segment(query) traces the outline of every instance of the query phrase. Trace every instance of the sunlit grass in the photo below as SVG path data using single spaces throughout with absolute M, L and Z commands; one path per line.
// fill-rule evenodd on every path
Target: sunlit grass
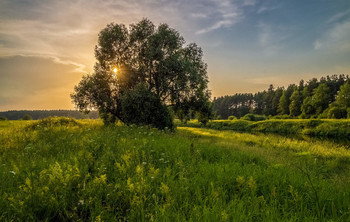
M 223 130 L 232 130 L 242 132 L 251 132 L 274 133 L 282 135 L 305 135 L 317 137 L 326 137 L 331 138 L 350 139 L 350 119 L 335 120 L 337 119 L 272 119 L 260 121 L 250 121 L 244 120 L 238 119 L 240 120 L 214 120 L 205 125 L 200 124 L 198 121 L 194 120 L 189 121 L 185 124 L 181 123 L 178 119 L 176 122 L 177 126 L 200 127 Z
M 168 221 L 320 221 L 324 220 L 345 221 L 349 219 L 350 196 L 349 177 L 349 153 L 344 147 L 331 142 L 309 141 L 281 137 L 184 127 L 178 128 L 175 134 L 152 129 L 122 126 L 103 126 L 101 121 L 91 120 L 80 120 L 78 126 L 64 126 L 44 127 L 32 130 L 27 127 L 35 121 L 0 121 L 0 221 L 82 220 L 92 221 L 96 220 L 113 221 L 123 220 Z

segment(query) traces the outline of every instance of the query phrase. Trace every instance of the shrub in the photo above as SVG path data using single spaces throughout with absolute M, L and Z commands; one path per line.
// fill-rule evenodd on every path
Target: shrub
M 228 117 L 228 120 L 234 120 L 238 118 L 236 117 L 232 115 Z
M 266 117 L 261 115 L 247 114 L 241 118 L 242 120 L 255 121 L 261 121 L 266 120 Z
M 47 117 L 49 118 L 42 119 L 34 123 L 27 126 L 27 129 L 34 129 L 32 130 L 45 128 L 52 127 L 58 127 L 62 126 L 67 127 L 78 126 L 80 125 L 75 119 L 67 117 Z
M 31 116 L 27 114 L 23 116 L 22 119 L 23 120 L 32 120 L 32 116 Z
M 339 119 L 346 118 L 347 116 L 347 112 L 346 108 L 340 107 L 335 106 L 335 107 L 330 108 L 328 111 L 328 116 L 326 117 L 334 119 Z
M 289 115 L 285 114 L 283 115 L 277 115 L 272 117 L 271 119 L 291 119 L 293 118 Z
M 163 105 L 159 98 L 154 93 L 150 92 L 144 84 L 139 84 L 132 90 L 127 90 L 121 98 L 122 121 L 127 124 L 144 125 L 150 125 L 159 129 L 164 129 L 166 128 L 173 129 L 173 118 L 170 113 L 167 107 Z
M 0 116 L 0 121 L 6 121 L 8 119 L 4 116 Z

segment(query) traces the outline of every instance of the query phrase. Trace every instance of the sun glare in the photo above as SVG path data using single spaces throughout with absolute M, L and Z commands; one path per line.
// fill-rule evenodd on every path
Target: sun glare
M 114 68 L 113 71 L 115 74 L 117 73 L 118 69 L 116 68 Z

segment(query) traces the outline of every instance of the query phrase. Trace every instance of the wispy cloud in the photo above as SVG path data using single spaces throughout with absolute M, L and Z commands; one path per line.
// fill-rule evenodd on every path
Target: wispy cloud
M 165 7 L 160 8 L 160 2 L 156 1 L 148 1 L 147 5 L 140 1 L 131 0 L 127 1 L 102 1 L 98 0 L 84 1 L 80 0 L 74 1 L 65 0 L 59 1 L 22 1 L 2 0 L 0 8 L 0 56 L 29 55 L 46 56 L 51 58 L 55 58 L 55 61 L 63 61 L 78 65 L 82 71 L 83 67 L 92 67 L 94 62 L 94 56 L 93 49 L 97 41 L 98 32 L 109 23 L 112 22 L 128 24 L 136 22 L 144 17 L 148 17 L 156 23 L 165 22 L 175 24 L 181 27 L 186 22 L 177 20 L 179 18 L 183 18 L 178 14 L 180 10 L 176 4 L 171 1 L 167 1 Z M 159 13 L 154 13 L 157 9 Z
M 128 24 L 136 22 L 145 17 L 149 18 L 157 24 L 165 22 L 173 26 L 181 32 L 181 29 L 188 30 L 198 29 L 193 33 L 204 34 L 222 28 L 228 28 L 240 21 L 242 17 L 241 5 L 229 0 L 195 0 L 189 4 L 186 0 L 174 1 L 168 0 L 158 1 L 154 0 L 142 1 L 133 0 L 107 1 L 96 0 L 84 1 L 80 0 L 74 1 L 67 0 L 55 1 L 24 1 L 2 0 L 0 7 L 0 56 L 23 55 L 49 55 L 64 61 L 70 61 L 81 66 L 92 67 L 94 61 L 93 54 L 93 48 L 97 41 L 98 32 L 107 24 L 111 22 Z M 245 0 L 244 5 L 254 5 L 256 0 Z
M 329 29 L 325 31 L 323 35 L 318 39 L 314 42 L 314 49 L 317 50 L 325 50 L 339 52 L 345 52 L 350 51 L 350 41 L 349 43 L 350 35 L 350 22 L 349 20 L 342 23 L 337 23 Z
M 222 20 L 218 21 L 214 24 L 211 26 L 200 30 L 195 33 L 200 34 L 202 34 L 213 31 L 214 30 L 224 27 L 228 27 L 232 25 L 233 23 L 234 25 L 234 21 L 228 20 L 229 19 L 225 20 Z
M 244 6 L 254 6 L 257 2 L 257 0 L 244 0 L 243 3 Z
M 190 15 L 194 18 L 206 18 L 209 16 L 207 14 L 201 13 L 193 13 Z
M 232 2 L 228 0 L 214 0 L 210 2 L 212 5 L 211 9 L 208 13 L 206 17 L 211 19 L 207 22 L 208 26 L 201 29 L 196 32 L 198 34 L 202 34 L 206 33 L 222 28 L 226 28 L 230 27 L 238 22 L 242 19 L 242 11 L 239 7 L 239 5 Z
M 344 18 L 350 16 L 350 9 L 342 12 L 337 13 L 328 19 L 327 24 L 333 23 L 334 22 L 338 22 L 339 20 Z
M 259 32 L 258 37 L 259 43 L 262 48 L 264 54 L 269 56 L 274 55 L 278 52 L 284 48 L 284 42 L 289 38 L 290 34 L 290 30 L 287 28 L 283 26 L 279 25 L 274 25 L 267 23 L 263 22 L 259 22 L 258 26 Z
M 272 11 L 277 9 L 280 7 L 278 6 L 261 6 L 257 11 L 258 15 L 259 14 L 266 12 Z

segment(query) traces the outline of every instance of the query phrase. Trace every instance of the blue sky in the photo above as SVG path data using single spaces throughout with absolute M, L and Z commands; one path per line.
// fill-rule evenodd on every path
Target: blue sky
M 213 97 L 240 92 L 255 92 L 266 89 L 270 83 L 276 86 L 286 86 L 291 83 L 298 83 L 300 79 L 307 80 L 311 78 L 334 74 L 350 74 L 350 0 L 240 0 L 194 0 L 190 1 L 180 0 L 146 0 L 142 1 L 134 0 L 103 0 L 63 0 L 59 1 L 41 0 L 0 0 L 0 110 L 19 109 L 73 109 L 69 95 L 84 73 L 91 72 L 95 61 L 93 49 L 96 44 L 99 31 L 111 22 L 128 24 L 135 23 L 146 16 L 156 24 L 167 23 L 180 32 L 188 43 L 195 42 L 203 48 L 205 61 L 208 65 L 209 84 Z

